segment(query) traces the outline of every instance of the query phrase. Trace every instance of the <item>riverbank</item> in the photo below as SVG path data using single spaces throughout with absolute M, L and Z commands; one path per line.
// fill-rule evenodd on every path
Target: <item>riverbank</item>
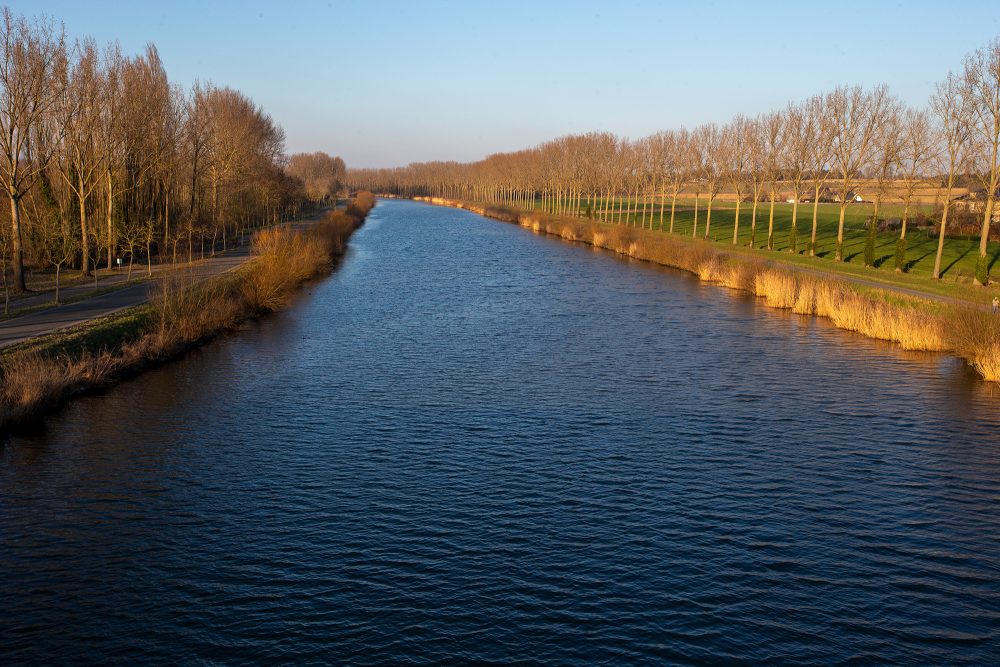
M 962 357 L 987 381 L 1000 382 L 1000 320 L 986 310 L 929 295 L 922 297 L 785 267 L 770 258 L 757 258 L 723 251 L 704 241 L 683 239 L 644 229 L 467 202 L 440 198 L 416 197 L 417 201 L 469 210 L 483 216 L 515 224 L 542 233 L 608 250 L 637 259 L 688 271 L 705 281 L 748 292 L 764 299 L 769 306 L 827 318 L 837 327 L 895 343 L 907 350 L 946 352 Z
M 297 288 L 308 280 L 332 271 L 345 251 L 349 238 L 363 223 L 375 200 L 369 193 L 360 193 L 344 211 L 330 211 L 321 222 L 305 230 L 288 227 L 266 229 L 253 236 L 251 259 L 237 269 L 203 281 L 192 275 L 172 276 L 160 282 L 156 293 L 148 303 L 63 331 L 35 338 L 5 350 L 0 360 L 0 429 L 28 421 L 82 392 L 105 387 L 147 368 L 173 359 L 247 320 L 275 310 L 286 304 Z

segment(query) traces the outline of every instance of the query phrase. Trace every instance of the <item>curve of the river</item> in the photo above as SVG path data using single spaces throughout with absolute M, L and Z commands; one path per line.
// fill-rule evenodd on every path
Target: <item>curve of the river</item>
M 677 273 L 528 232 L 463 211 L 390 200 L 374 210 L 338 273 L 308 289 L 293 307 L 105 393 L 72 402 L 39 432 L 7 439 L 0 451 L 0 662 L 230 663 L 287 661 L 353 663 L 599 662 L 1000 663 L 1000 398 L 951 356 L 909 353 L 835 329 L 824 321 L 768 309 L 753 299 Z

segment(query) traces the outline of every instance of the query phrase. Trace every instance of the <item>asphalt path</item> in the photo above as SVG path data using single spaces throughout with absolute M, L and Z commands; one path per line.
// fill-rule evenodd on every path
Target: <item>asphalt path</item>
M 0 322 L 0 348 L 11 345 L 64 328 L 73 326 L 117 312 L 147 302 L 159 286 L 156 280 L 137 283 L 110 292 L 69 304 L 56 306 Z M 236 268 L 249 258 L 248 249 L 244 247 L 226 254 L 204 260 L 178 270 L 184 275 L 191 275 L 194 280 L 202 280 Z
M 54 306 L 0 322 L 0 348 L 5 347 L 59 330 L 88 322 L 149 301 L 158 287 L 158 281 L 149 280 L 129 285 L 119 289 L 69 304 Z M 224 253 L 198 261 L 189 266 L 162 272 L 171 275 L 189 275 L 196 281 L 219 275 L 238 267 L 250 258 L 249 236 L 246 243 Z M 293 228 L 301 229 L 318 220 L 327 211 L 323 210 L 304 219 L 290 223 Z M 91 285 L 62 290 L 63 296 L 69 296 L 74 290 L 95 289 Z

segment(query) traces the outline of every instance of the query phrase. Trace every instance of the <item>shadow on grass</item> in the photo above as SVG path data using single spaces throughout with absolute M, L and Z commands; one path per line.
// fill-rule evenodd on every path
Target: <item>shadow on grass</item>
M 910 260 L 904 263 L 904 272 L 909 272 L 919 263 L 934 254 L 935 250 L 930 250 L 915 259 Z
M 894 253 L 888 254 L 882 256 L 875 259 L 873 264 L 875 268 L 881 268 L 884 263 L 890 259 L 894 257 Z
M 957 264 L 969 254 L 972 249 L 972 245 L 967 246 L 966 250 L 960 254 L 950 263 L 945 267 L 943 269 L 941 273 L 942 276 L 946 274 Z
M 993 254 L 988 265 L 988 271 L 992 272 L 994 265 L 1000 257 L 1000 248 L 999 246 Z

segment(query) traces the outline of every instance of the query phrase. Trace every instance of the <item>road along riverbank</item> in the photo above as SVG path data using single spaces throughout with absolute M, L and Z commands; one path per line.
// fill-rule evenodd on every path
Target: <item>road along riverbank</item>
M 302 283 L 335 269 L 352 233 L 361 226 L 375 202 L 370 193 L 359 193 L 344 210 L 331 211 L 318 223 L 307 228 L 286 227 L 266 229 L 254 235 L 250 260 L 235 269 L 209 279 L 196 275 L 172 275 L 160 282 L 148 302 L 75 327 L 28 340 L 5 349 L 0 357 L 0 430 L 28 421 L 79 393 L 106 386 L 144 369 L 170 360 L 253 317 L 259 316 L 283 306 Z
M 869 337 L 893 342 L 907 350 L 946 352 L 962 357 L 987 381 L 1000 382 L 1000 318 L 988 311 L 934 295 L 918 296 L 843 278 L 826 277 L 813 271 L 801 271 L 764 259 L 748 258 L 744 255 L 724 252 L 706 242 L 686 239 L 644 229 L 509 208 L 434 197 L 414 197 L 416 201 L 468 210 L 483 216 L 519 225 L 533 231 L 608 250 L 637 259 L 688 271 L 705 281 L 748 292 L 764 299 L 768 306 L 828 318 L 839 328 L 854 331 Z

